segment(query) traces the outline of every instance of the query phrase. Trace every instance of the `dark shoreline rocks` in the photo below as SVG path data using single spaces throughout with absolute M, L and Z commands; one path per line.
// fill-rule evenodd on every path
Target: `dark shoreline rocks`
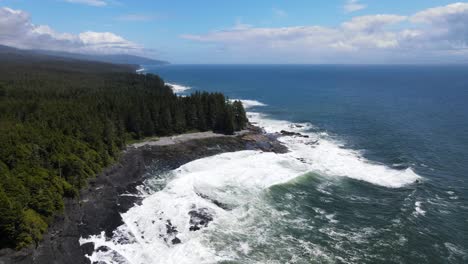
M 305 138 L 309 138 L 309 136 L 308 135 L 304 135 L 300 133 L 287 131 L 283 130 L 281 130 L 280 133 L 281 135 L 286 136 L 296 136 Z
M 37 248 L 29 248 L 18 251 L 7 249 L 0 250 L 0 264 L 13 263 L 59 264 L 64 263 L 71 263 L 78 264 L 91 262 L 84 255 L 92 253 L 94 246 L 90 243 L 79 246 L 79 238 L 98 234 L 103 230 L 109 238 L 115 229 L 122 224 L 121 213 L 125 212 L 141 200 L 136 196 L 121 194 L 133 194 L 138 193 L 136 187 L 141 185 L 149 173 L 162 172 L 175 169 L 186 163 L 198 159 L 222 153 L 244 150 L 257 150 L 280 153 L 287 152 L 287 148 L 277 141 L 277 136 L 264 134 L 261 129 L 251 126 L 248 133 L 235 137 L 221 137 L 202 139 L 197 139 L 172 145 L 162 146 L 144 146 L 140 148 L 129 148 L 123 152 L 119 162 L 108 168 L 95 178 L 90 180 L 88 186 L 80 192 L 80 199 L 69 199 L 65 201 L 65 209 L 62 215 L 57 216 Z M 210 220 L 201 212 L 193 212 L 193 224 L 195 229 L 208 224 Z M 181 242 L 175 237 L 171 242 L 176 244 Z

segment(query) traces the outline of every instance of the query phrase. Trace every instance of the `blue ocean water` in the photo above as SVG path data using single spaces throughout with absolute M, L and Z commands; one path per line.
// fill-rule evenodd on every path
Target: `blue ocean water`
M 407 223 L 406 232 L 413 233 L 405 251 L 428 256 L 417 260 L 426 260 L 432 263 L 449 261 L 450 249 L 443 249 L 448 242 L 465 253 L 452 254 L 452 261 L 468 262 L 468 66 L 325 66 L 237 65 L 233 66 L 205 65 L 173 65 L 161 67 L 153 67 L 148 70 L 158 74 L 165 80 L 190 87 L 194 90 L 220 91 L 232 98 L 257 100 L 267 105 L 259 110 L 274 118 L 296 122 L 310 122 L 315 126 L 342 140 L 347 148 L 363 151 L 363 155 L 368 159 L 401 169 L 409 167 L 424 178 L 421 184 L 408 187 L 415 196 L 421 196 L 425 215 Z M 374 194 L 376 199 L 396 198 L 386 190 L 376 190 L 382 194 Z M 357 186 L 357 192 L 368 191 L 362 186 Z M 403 190 L 390 190 L 400 196 Z M 372 206 L 380 207 L 378 202 Z
M 252 120 L 271 132 L 284 127 L 307 133 L 313 139 L 285 138 L 285 142 L 291 150 L 291 154 L 279 155 L 244 152 L 200 160 L 177 170 L 166 188 L 147 198 L 142 205 L 128 213 L 126 222 L 145 225 L 152 209 L 163 213 L 178 227 L 182 244 L 168 247 L 150 240 L 131 245 L 111 245 L 117 253 L 139 262 L 154 251 L 154 258 L 166 254 L 158 263 L 468 263 L 468 66 L 384 66 L 238 65 L 170 65 L 144 68 L 149 72 L 160 75 L 166 82 L 191 87 L 184 94 L 199 90 L 223 92 L 232 99 L 254 100 L 248 109 Z M 182 209 L 196 208 L 213 216 L 214 222 L 199 234 L 182 230 L 188 216 Z M 232 206 L 232 211 L 223 210 L 196 197 L 199 192 Z M 149 224 L 144 237 L 155 228 Z M 155 245 L 151 251 L 144 251 L 148 244 Z M 128 224 L 125 230 L 139 229 Z

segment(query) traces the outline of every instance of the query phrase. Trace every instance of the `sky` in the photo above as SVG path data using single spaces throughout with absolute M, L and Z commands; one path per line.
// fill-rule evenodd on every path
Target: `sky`
M 144 56 L 184 64 L 384 64 L 466 63 L 468 58 L 468 2 L 459 2 L 439 0 L 298 0 L 238 0 L 234 1 L 206 0 L 189 1 L 173 0 L 0 0 L 0 44 L 26 49 L 41 49 L 96 54 L 124 53 Z

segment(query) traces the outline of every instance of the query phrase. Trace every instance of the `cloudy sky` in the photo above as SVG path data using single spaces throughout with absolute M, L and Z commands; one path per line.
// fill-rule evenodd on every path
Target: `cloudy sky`
M 127 53 L 168 60 L 174 63 L 306 63 L 314 64 L 331 63 L 339 64 L 398 63 L 465 63 L 468 58 L 468 2 L 425 0 L 267 0 L 242 0 L 230 1 L 208 0 L 191 1 L 173 0 L 6 0 L 0 0 L 0 44 L 29 49 L 42 49 L 89 53 Z

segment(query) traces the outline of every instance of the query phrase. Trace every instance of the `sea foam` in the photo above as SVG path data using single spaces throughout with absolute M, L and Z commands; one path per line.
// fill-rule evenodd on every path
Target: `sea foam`
M 191 89 L 191 87 L 178 84 L 172 83 L 166 83 L 166 85 L 170 86 L 174 93 L 182 93 L 186 91 Z
M 124 224 L 117 229 L 111 239 L 106 238 L 104 233 L 80 240 L 81 244 L 92 242 L 96 249 L 106 247 L 107 251 L 96 251 L 88 258 L 92 261 L 100 261 L 107 263 L 211 263 L 230 259 L 234 256 L 219 256 L 213 248 L 209 246 L 207 233 L 222 226 L 231 226 L 238 221 L 238 217 L 245 216 L 246 212 L 242 205 L 252 203 L 264 189 L 272 185 L 288 181 L 307 169 L 306 165 L 299 161 L 286 156 L 256 151 L 240 151 L 232 153 L 227 153 L 191 162 L 173 171 L 172 179 L 163 190 L 155 193 L 144 199 L 141 205 L 133 207 L 126 213 L 122 214 Z M 191 212 L 205 212 L 215 220 L 205 228 L 196 232 L 190 231 L 191 223 Z M 177 229 L 176 233 L 168 233 L 168 225 Z M 244 252 L 248 252 L 246 244 L 238 245 Z M 175 244 L 171 241 L 176 238 L 181 240 L 181 244 Z M 219 203 L 223 204 L 231 210 L 220 207 Z M 218 205 L 214 201 L 218 201 Z
M 288 182 L 309 172 L 313 172 L 323 175 L 346 177 L 390 188 L 397 188 L 413 182 L 420 177 L 409 168 L 405 170 L 398 170 L 367 160 L 357 151 L 343 148 L 325 133 L 310 132 L 314 127 L 309 123 L 294 123 L 272 119 L 263 114 L 248 112 L 249 119 L 269 133 L 277 133 L 284 130 L 302 134 L 303 136 L 286 136 L 278 138 L 290 149 L 289 153 L 279 154 L 249 150 L 222 154 L 193 161 L 171 172 L 166 186 L 160 191 L 145 196 L 141 204 L 134 207 L 122 215 L 124 224 L 114 231 L 112 238 L 106 238 L 104 233 L 80 239 L 81 244 L 92 242 L 96 250 L 88 257 L 92 261 L 108 263 L 213 263 L 224 261 L 244 260 L 248 263 L 254 263 L 259 261 L 250 255 L 256 254 L 252 247 L 263 246 L 274 238 L 269 235 L 271 224 L 268 219 L 283 219 L 282 212 L 278 211 L 267 202 L 262 195 L 272 186 Z M 294 246 L 301 241 L 285 236 L 283 241 L 276 241 L 281 249 L 296 255 L 310 254 L 319 258 L 328 258 L 318 245 L 304 242 L 301 248 Z M 203 215 L 208 219 L 199 230 L 193 231 L 193 215 Z M 243 100 L 246 108 L 265 105 L 260 102 Z M 323 212 L 331 223 L 337 223 L 333 214 Z
M 420 178 L 410 167 L 404 170 L 397 170 L 382 164 L 377 163 L 366 159 L 357 151 L 350 149 L 343 148 L 340 142 L 335 141 L 325 132 L 309 132 L 315 127 L 309 123 L 293 123 L 286 121 L 270 119 L 266 115 L 259 113 L 248 113 L 250 121 L 261 127 L 268 133 L 277 133 L 280 131 L 288 131 L 301 134 L 308 137 L 281 137 L 279 140 L 287 146 L 290 150 L 289 156 L 299 159 L 308 164 L 308 170 L 326 175 L 335 176 L 343 176 L 387 187 L 400 187 L 414 182 Z
M 267 106 L 267 105 L 261 102 L 255 100 L 241 99 L 231 99 L 231 101 L 241 101 L 245 109 L 249 109 L 254 107 L 258 107 Z

